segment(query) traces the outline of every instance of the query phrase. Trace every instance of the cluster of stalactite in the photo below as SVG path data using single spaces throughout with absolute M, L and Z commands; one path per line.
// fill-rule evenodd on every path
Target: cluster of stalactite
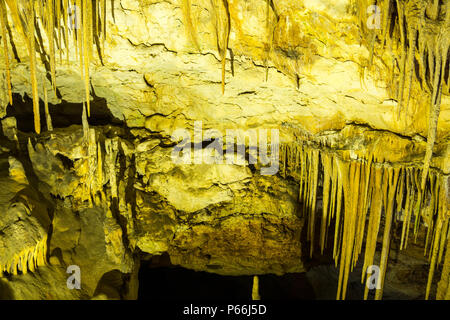
M 413 237 L 416 241 L 419 227 L 426 226 L 427 232 L 425 250 L 430 262 L 428 282 L 426 290 L 426 298 L 428 299 L 436 267 L 442 263 L 449 232 L 449 211 L 447 206 L 448 178 L 438 171 L 432 170 L 428 176 L 425 188 L 421 188 L 421 178 L 422 169 L 415 166 L 385 164 L 373 154 L 364 159 L 352 159 L 349 152 L 336 153 L 330 150 L 317 148 L 304 143 L 282 145 L 280 153 L 281 169 L 282 175 L 293 177 L 299 181 L 299 199 L 308 218 L 307 239 L 310 243 L 310 251 L 311 257 L 315 246 L 316 215 L 320 215 L 320 226 L 319 243 L 322 254 L 326 245 L 332 218 L 335 222 L 333 255 L 336 265 L 339 265 L 339 279 L 337 299 L 345 299 L 349 275 L 355 266 L 361 253 L 365 254 L 362 276 L 363 284 L 368 268 L 373 265 L 377 265 L 374 260 L 378 237 L 384 220 L 381 257 L 378 264 L 380 269 L 380 289 L 376 290 L 375 298 L 381 300 L 390 247 L 393 221 L 397 219 L 403 224 L 399 249 L 406 249 L 409 238 Z M 320 186 L 322 191 L 322 208 L 321 212 L 316 209 Z M 367 285 L 364 298 L 369 298 Z
M 15 253 L 11 260 L 5 261 L 1 261 L 0 266 L 0 274 L 3 272 L 12 275 L 16 275 L 20 272 L 27 275 L 28 271 L 33 272 L 35 271 L 37 267 L 44 266 L 47 264 L 47 236 L 45 235 L 36 245 L 24 249 L 19 253 Z
M 229 47 L 229 39 L 231 28 L 231 21 L 228 0 L 211 0 L 211 9 L 212 19 L 214 22 L 214 26 L 217 42 L 217 47 L 221 61 L 222 67 L 222 93 L 225 93 L 225 80 L 226 58 Z M 200 51 L 200 47 L 198 41 L 191 15 L 191 0 L 182 0 L 182 8 L 187 32 L 196 49 Z
M 51 120 L 49 115 L 44 77 L 49 74 L 53 89 L 56 95 L 56 75 L 57 55 L 59 51 L 59 60 L 62 64 L 65 56 L 68 65 L 72 45 L 80 66 L 80 72 L 85 82 L 86 100 L 88 115 L 90 114 L 90 78 L 89 71 L 90 63 L 93 59 L 93 48 L 96 43 L 101 58 L 106 36 L 106 0 L 0 0 L 0 13 L 1 31 L 6 69 L 6 79 L 10 104 L 13 104 L 9 51 L 9 43 L 13 41 L 8 36 L 8 30 L 12 26 L 18 30 L 27 47 L 29 57 L 33 104 L 35 132 L 40 133 L 41 129 L 39 107 L 39 97 L 38 80 L 42 79 L 47 123 L 51 131 Z M 43 46 L 41 34 L 46 34 L 46 39 L 48 51 L 49 68 L 43 76 L 38 76 L 36 56 L 37 46 Z M 101 37 L 103 45 L 99 45 Z
M 80 180 L 79 189 L 73 193 L 73 208 L 91 207 L 103 208 L 108 218 L 113 217 L 117 214 L 126 217 L 127 223 L 127 228 L 133 228 L 133 208 L 131 199 L 135 198 L 134 188 L 129 187 L 133 185 L 134 173 L 134 161 L 131 148 L 127 145 L 126 141 L 117 136 L 111 137 L 106 137 L 101 130 L 90 127 L 87 121 L 86 108 L 85 106 L 82 117 L 83 133 L 83 140 L 82 144 L 83 158 L 75 161 L 75 171 Z
M 225 93 L 226 63 L 227 52 L 229 52 L 231 60 L 233 60 L 233 52 L 229 46 L 229 41 L 231 30 L 231 24 L 230 5 L 228 0 L 211 0 L 211 12 L 217 43 L 217 47 L 222 66 L 222 93 Z M 265 0 L 266 4 L 266 24 L 264 32 L 266 33 L 266 41 L 264 44 L 265 57 L 264 58 L 264 63 L 266 70 L 266 81 L 268 80 L 269 60 L 270 52 L 271 52 L 274 40 L 274 35 L 276 23 L 279 19 L 277 11 L 272 0 Z M 198 40 L 194 24 L 192 20 L 191 11 L 192 5 L 190 0 L 182 0 L 182 8 L 184 20 L 188 38 L 191 40 L 197 50 L 201 50 Z M 233 61 L 232 62 L 231 69 L 233 77 L 234 73 Z M 297 85 L 299 80 L 297 75 Z
M 420 92 L 429 94 L 429 107 L 427 145 L 421 182 L 422 190 L 426 183 L 432 157 L 435 142 L 442 95 L 450 93 L 450 78 L 448 58 L 450 54 L 450 0 L 353 0 L 362 33 L 365 40 L 370 49 L 371 54 L 370 61 L 374 57 L 377 47 L 382 53 L 387 47 L 394 56 L 392 71 L 398 67 L 399 73 L 397 97 L 398 103 L 398 118 L 403 113 L 408 114 L 408 106 L 411 96 L 411 90 L 414 80 L 420 87 Z M 367 27 L 367 8 L 372 5 L 377 5 L 381 10 L 381 23 L 379 27 L 371 28 Z
M 450 300 L 450 250 L 447 250 L 446 253 L 444 265 L 442 271 L 442 276 L 441 280 L 438 285 L 437 294 L 436 299 L 441 300 Z M 447 248 L 450 248 L 450 237 L 447 244 Z
M 130 182 L 129 177 L 133 176 L 129 155 L 124 154 L 122 140 L 118 137 L 107 138 L 94 128 L 90 128 L 87 123 L 86 106 L 83 113 L 83 135 L 81 143 L 82 157 L 75 162 L 74 167 L 75 173 L 79 178 L 79 184 L 72 197 L 72 204 L 75 209 L 99 207 L 105 210 L 107 217 L 113 217 L 113 212 L 118 213 L 128 218 L 128 225 L 132 227 L 132 209 L 126 187 Z M 51 239 L 48 231 L 42 230 L 43 236 L 35 246 L 27 247 L 17 252 L 0 257 L 0 274 L 5 273 L 12 275 L 24 274 L 35 271 L 38 267 L 47 265 L 47 247 Z M 37 152 L 29 139 L 27 152 L 31 155 Z M 114 238 L 118 234 L 109 234 L 105 237 Z M 122 167 L 121 161 L 126 168 Z
M 99 133 L 95 128 L 90 128 L 87 119 L 86 105 L 84 106 L 82 115 L 83 135 L 83 148 L 85 157 L 79 174 L 82 178 L 81 185 L 84 189 L 77 196 L 77 200 L 82 203 L 87 201 L 90 207 L 95 205 L 100 207 L 106 205 L 108 209 L 111 207 L 111 201 L 118 198 L 118 180 L 117 176 L 118 170 L 117 163 L 120 150 L 120 141 L 119 137 L 109 138 L 102 138 Z M 105 184 L 109 181 L 110 186 L 109 191 L 105 193 Z

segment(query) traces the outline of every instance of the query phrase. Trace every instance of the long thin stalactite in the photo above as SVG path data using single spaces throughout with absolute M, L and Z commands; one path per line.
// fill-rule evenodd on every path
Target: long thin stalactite
M 366 158 L 352 159 L 348 153 L 340 153 L 315 145 L 311 145 L 306 141 L 294 143 L 281 145 L 281 170 L 283 177 L 291 176 L 297 178 L 299 183 L 299 200 L 308 219 L 307 230 L 307 239 L 310 243 L 310 257 L 317 246 L 314 233 L 317 212 L 318 190 L 322 186 L 322 208 L 320 214 L 321 225 L 318 245 L 322 254 L 327 245 L 326 239 L 331 219 L 335 219 L 335 229 L 333 251 L 333 256 L 339 269 L 337 299 L 346 299 L 349 275 L 353 270 L 361 254 L 364 258 L 361 282 L 365 281 L 367 272 L 372 265 L 379 265 L 380 271 L 378 288 L 375 294 L 377 300 L 382 298 L 392 237 L 394 220 L 403 223 L 400 249 L 406 249 L 408 236 L 416 236 L 420 229 L 414 226 L 421 216 L 428 214 L 426 222 L 428 238 L 425 248 L 430 262 L 429 272 L 425 296 L 429 298 L 432 283 L 437 266 L 442 263 L 449 232 L 448 228 L 450 216 L 447 206 L 447 190 L 445 183 L 448 177 L 438 170 L 432 169 L 428 175 L 426 187 L 421 195 L 420 177 L 423 169 L 413 164 L 401 164 L 393 166 L 377 155 L 369 152 Z M 380 234 L 382 238 L 380 260 L 377 264 L 375 260 L 377 240 Z M 365 288 L 364 299 L 368 299 L 368 287 Z
M 428 115 L 427 146 L 424 158 L 420 185 L 423 190 L 427 181 L 433 154 L 433 149 L 436 142 L 437 126 L 440 112 L 441 100 L 444 88 L 449 88 L 450 78 L 448 71 L 448 57 L 450 53 L 450 1 L 424 0 L 353 0 L 356 10 L 362 37 L 367 39 L 366 42 L 369 46 L 370 56 L 374 55 L 376 43 L 375 39 L 378 37 L 378 50 L 381 56 L 386 50 L 390 50 L 396 58 L 399 70 L 397 97 L 398 103 L 398 118 L 408 116 L 408 105 L 411 99 L 414 82 L 420 87 L 421 92 L 429 94 Z M 366 11 L 367 5 L 375 5 L 382 10 L 382 21 L 378 33 L 366 27 L 367 16 Z M 419 70 L 417 75 L 415 69 Z
M 0 15 L 1 31 L 6 71 L 6 81 L 8 90 L 9 104 L 13 105 L 8 41 L 6 32 L 9 25 L 8 18 L 9 15 L 27 47 L 30 67 L 30 74 L 32 90 L 35 130 L 37 134 L 41 132 L 38 83 L 39 75 L 38 61 L 36 60 L 37 44 L 36 38 L 37 32 L 36 27 L 46 35 L 48 52 L 49 68 L 46 72 L 50 74 L 51 83 L 55 96 L 57 93 L 57 55 L 59 50 L 59 62 L 62 63 L 63 52 L 67 56 L 66 63 L 70 61 L 71 41 L 74 48 L 74 55 L 80 65 L 80 73 L 85 85 L 85 102 L 87 106 L 88 116 L 90 115 L 90 75 L 89 68 L 93 58 L 94 38 L 101 34 L 102 42 L 104 47 L 106 35 L 106 0 L 29 0 L 25 1 L 11 0 L 0 0 Z M 104 48 L 100 48 L 99 52 L 104 53 Z M 72 42 L 70 39 L 72 34 Z

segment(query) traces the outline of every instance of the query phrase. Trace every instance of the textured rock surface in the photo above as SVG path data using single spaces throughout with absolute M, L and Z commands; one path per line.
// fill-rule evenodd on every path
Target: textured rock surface
M 192 0 L 191 17 L 193 31 L 188 25 L 181 0 L 116 0 L 108 3 L 108 36 L 102 62 L 96 58 L 91 65 L 92 98 L 90 128 L 81 127 L 81 104 L 85 99 L 84 85 L 75 51 L 71 51 L 70 64 L 58 64 L 56 71 L 57 96 L 51 89 L 52 85 L 44 75 L 44 66 L 38 58 L 41 98 L 44 80 L 56 130 L 39 135 L 17 131 L 26 126 L 31 109 L 21 109 L 20 97 L 31 96 L 28 61 L 25 45 L 15 29 L 11 31 L 19 59 L 11 60 L 12 84 L 16 99 L 14 106 L 8 106 L 6 90 L 0 96 L 0 116 L 2 120 L 0 209 L 6 210 L 14 197 L 26 187 L 34 189 L 42 203 L 47 203 L 52 228 L 48 249 L 50 266 L 42 266 L 39 280 L 31 273 L 15 278 L 0 278 L 0 293 L 6 298 L 134 298 L 137 293 L 138 251 L 154 255 L 169 253 L 172 263 L 183 267 L 226 275 L 280 274 L 305 271 L 301 234 L 304 221 L 298 200 L 298 184 L 279 175 L 264 177 L 251 165 L 186 165 L 172 163 L 171 156 L 174 144 L 170 137 L 177 128 L 185 128 L 193 133 L 194 121 L 203 121 L 203 130 L 214 129 L 224 134 L 227 129 L 278 128 L 283 144 L 305 137 L 323 146 L 350 155 L 351 159 L 363 157 L 369 150 L 383 157 L 378 162 L 420 164 L 424 156 L 427 121 L 422 108 L 411 104 L 409 113 L 399 120 L 396 116 L 398 105 L 382 75 L 382 61 L 375 61 L 375 73 L 364 70 L 370 53 L 359 41 L 358 27 L 348 11 L 349 1 L 276 0 L 269 9 L 265 1 L 229 0 L 231 32 L 226 56 L 225 93 L 221 92 L 221 26 L 216 24 L 214 1 Z M 450 173 L 449 151 L 450 98 L 443 94 L 433 166 L 446 174 Z M 65 269 L 72 264 L 81 266 L 83 291 L 67 291 Z M 0 242 L 0 255 L 10 256 L 11 247 Z M 42 237 L 39 230 L 34 230 L 36 241 Z
M 362 74 L 364 63 L 368 56 L 368 50 L 358 42 L 358 30 L 350 14 L 346 13 L 348 2 L 344 1 L 331 5 L 326 0 L 318 4 L 310 2 L 273 1 L 280 21 L 275 22 L 272 8 L 269 13 L 270 25 L 276 29 L 273 50 L 267 49 L 266 22 L 266 3 L 253 3 L 241 0 L 230 3 L 231 29 L 229 48 L 233 51 L 233 58 L 226 63 L 226 93 L 222 96 L 220 88 L 220 63 L 217 49 L 216 34 L 211 3 L 205 0 L 192 1 L 192 19 L 197 36 L 200 52 L 190 39 L 179 1 L 140 1 L 123 0 L 114 2 L 115 8 L 108 7 L 108 39 L 102 66 L 98 60 L 92 65 L 91 82 L 96 96 L 105 98 L 113 115 L 126 122 L 129 127 L 143 127 L 170 135 L 175 127 L 191 127 L 194 120 L 202 120 L 217 129 L 234 127 L 277 126 L 282 122 L 295 123 L 311 133 L 341 129 L 348 122 L 363 123 L 375 128 L 410 136 L 418 134 L 426 137 L 426 121 L 420 112 L 411 112 L 405 121 L 397 121 L 395 116 L 396 104 L 389 96 L 385 84 L 374 75 Z M 82 102 L 84 98 L 83 85 L 73 50 L 71 66 L 58 66 L 57 71 L 57 86 L 63 100 L 70 102 Z M 21 52 L 20 37 L 16 35 L 18 53 L 23 63 L 14 62 L 12 70 L 13 91 L 31 96 L 25 52 Z M 441 142 L 447 135 L 449 126 L 448 115 L 450 105 L 447 96 L 443 96 L 438 136 Z M 47 83 L 49 102 L 54 103 L 60 102 L 50 90 L 51 84 Z M 6 100 L 2 101 L 2 111 L 5 115 Z M 296 76 L 300 77 L 300 86 L 296 87 Z M 266 77 L 266 61 L 268 65 L 268 81 Z

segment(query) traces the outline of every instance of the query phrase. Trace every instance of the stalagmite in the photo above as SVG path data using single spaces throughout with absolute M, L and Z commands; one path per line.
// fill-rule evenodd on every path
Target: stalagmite
M 252 300 L 256 301 L 259 300 L 260 300 L 259 287 L 259 280 L 258 276 L 255 275 L 253 278 L 252 295 Z

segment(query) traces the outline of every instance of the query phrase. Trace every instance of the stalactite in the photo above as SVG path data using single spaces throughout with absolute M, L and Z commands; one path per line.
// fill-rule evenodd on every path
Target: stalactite
M 386 216 L 384 230 L 383 239 L 383 243 L 381 255 L 380 266 L 380 280 L 379 278 L 381 288 L 376 290 L 375 299 L 380 300 L 382 296 L 384 284 L 388 258 L 390 242 L 391 227 L 393 219 L 394 209 L 394 199 L 396 191 L 399 174 L 399 169 L 395 168 L 395 169 L 390 168 L 388 171 L 388 182 L 389 188 L 388 201 L 385 205 L 386 211 Z
M 92 127 L 89 131 L 88 155 L 88 175 L 87 179 L 88 193 L 86 195 L 89 201 L 89 203 L 92 207 L 92 199 L 96 200 L 95 199 L 95 193 L 99 190 L 98 179 L 98 154 L 97 145 L 96 130 Z
M 382 211 L 382 193 L 379 187 L 382 183 L 383 175 L 383 170 L 380 168 L 374 168 L 374 175 L 371 181 L 371 187 L 372 197 L 367 234 L 364 263 L 362 271 L 362 283 L 365 277 L 367 268 L 373 264 L 375 252 L 381 217 Z M 368 286 L 365 286 L 365 290 L 364 297 L 365 301 L 368 297 Z
M 8 6 L 15 26 L 18 28 L 19 32 L 22 36 L 28 48 L 30 45 L 28 35 L 25 30 L 25 29 L 22 24 L 22 22 L 20 16 L 19 9 L 17 5 L 17 1 L 15 0 L 4 0 Z M 24 6 L 26 10 L 28 10 L 30 6 L 31 3 L 27 3 L 29 4 Z M 29 22 L 32 19 L 28 19 Z
M 429 206 L 431 221 L 437 220 L 437 212 L 444 212 L 442 196 L 442 173 L 433 170 L 429 177 L 431 187 L 421 191 L 420 180 L 422 169 L 415 167 L 399 165 L 394 167 L 385 163 L 384 157 L 369 151 L 365 159 L 350 159 L 348 154 L 337 155 L 332 151 L 312 147 L 300 141 L 298 145 L 281 144 L 282 155 L 280 160 L 283 164 L 282 176 L 299 177 L 299 200 L 308 219 L 307 232 L 307 240 L 314 243 L 316 193 L 320 178 L 322 178 L 323 202 L 319 243 L 322 253 L 325 247 L 327 228 L 331 219 L 335 219 L 333 257 L 339 272 L 337 299 L 345 299 L 349 276 L 358 261 L 360 253 L 365 252 L 361 278 L 363 284 L 368 268 L 373 265 L 381 222 L 384 221 L 384 225 L 380 266 L 380 288 L 375 291 L 375 299 L 381 299 L 383 290 L 388 261 L 390 242 L 398 240 L 394 237 L 391 241 L 392 226 L 395 219 L 403 219 L 402 236 L 398 239 L 401 249 L 406 249 L 411 220 L 420 221 L 420 211 L 426 198 L 434 199 Z M 440 224 L 429 225 L 430 235 L 429 241 L 432 245 L 430 260 L 430 272 L 433 272 L 432 266 L 440 263 L 444 253 L 445 241 L 448 228 L 449 216 L 443 215 Z M 364 299 L 368 298 L 369 288 L 365 287 Z M 310 242 L 310 255 L 313 251 L 314 245 Z M 420 192 L 424 193 L 424 197 L 418 196 Z
M 383 19 L 382 32 L 382 45 L 383 47 L 386 43 L 388 35 L 389 37 L 389 33 L 391 22 L 392 16 L 391 14 L 393 6 L 393 0 L 384 0 L 383 10 L 384 10 L 383 14 L 382 15 Z
M 420 213 L 422 194 L 423 193 L 421 189 L 420 183 L 420 179 L 421 171 L 416 169 L 413 175 L 413 185 L 415 189 L 416 191 L 417 189 L 417 199 L 414 204 L 413 208 L 414 214 L 414 223 L 413 230 L 414 238 L 414 242 L 416 242 L 418 233 L 418 229 L 420 225 L 421 219 Z
M 102 190 L 103 182 L 103 156 L 100 141 L 98 141 L 97 152 L 97 185 L 98 185 L 100 190 Z
M 89 1 L 83 1 L 83 8 L 82 12 L 83 12 L 82 22 L 83 54 L 83 63 L 80 62 L 81 65 L 84 65 L 84 75 L 85 89 L 86 99 L 85 97 L 87 108 L 87 114 L 90 118 L 90 86 L 89 71 L 90 51 L 91 45 L 90 38 L 90 34 L 89 25 L 90 27 L 89 19 L 93 19 L 92 18 L 89 11 L 90 4 L 89 6 Z
M 52 84 L 53 89 L 56 93 L 56 66 L 55 53 L 55 49 L 54 30 L 55 26 L 54 17 L 55 19 L 54 12 L 54 8 L 53 1 L 51 0 L 49 4 L 48 3 L 46 9 L 47 13 L 47 35 L 49 43 L 50 57 L 50 64 Z
M 438 191 L 439 185 L 436 180 L 436 176 L 432 174 L 431 174 L 429 179 L 430 185 L 430 204 L 426 207 L 424 208 L 425 212 L 426 221 L 425 221 L 428 227 L 427 229 L 425 246 L 424 251 L 424 256 L 428 255 L 427 254 L 427 251 L 431 241 L 432 244 L 433 240 L 434 239 L 430 239 L 430 236 L 434 237 L 434 234 L 432 232 L 434 228 L 434 224 L 433 217 L 431 213 L 434 212 L 435 207 L 437 200 L 435 196 Z
M 449 219 L 445 219 L 445 203 L 442 203 L 443 207 L 442 209 L 444 212 L 444 219 L 442 231 L 440 238 L 439 250 L 437 263 L 438 265 L 442 263 L 443 253 L 444 255 L 445 243 L 446 239 L 447 239 L 449 223 Z
M 94 19 L 95 23 L 93 25 L 93 40 L 95 37 L 99 37 L 100 23 L 100 1 L 102 0 L 96 0 L 92 6 L 92 15 Z M 94 10 L 95 8 L 95 12 Z
M 446 254 L 444 259 L 444 263 L 441 274 L 441 279 L 438 285 L 437 293 L 436 298 L 438 300 L 450 300 L 450 245 L 450 237 L 447 236 L 447 249 Z
M 323 254 L 325 243 L 325 238 L 326 230 L 328 222 L 327 220 L 329 207 L 330 189 L 331 159 L 328 154 L 324 153 L 322 157 L 322 163 L 324 171 L 323 184 L 323 202 L 321 227 L 320 238 L 320 243 L 321 253 Z
M 62 63 L 62 44 L 61 40 L 62 36 L 61 37 L 62 32 L 61 23 L 61 15 L 62 17 L 61 10 L 61 0 L 55 0 L 55 12 L 56 12 L 55 16 L 55 20 L 56 26 L 55 24 L 56 29 L 57 41 L 59 52 L 60 60 L 61 65 Z
M 224 94 L 225 90 L 225 75 L 226 57 L 229 44 L 229 38 L 230 34 L 231 22 L 228 4 L 228 0 L 222 0 L 225 8 L 226 14 L 226 27 L 224 31 L 225 35 L 224 34 L 225 42 L 222 48 L 222 58 L 221 56 L 222 62 L 222 94 Z
M 7 272 L 8 274 L 17 276 L 19 271 L 24 274 L 28 273 L 28 271 L 33 272 L 35 271 L 37 267 L 47 266 L 47 252 L 48 250 L 47 245 L 48 237 L 46 234 L 36 245 L 26 248 L 19 252 L 14 254 L 10 260 L 4 262 L 0 262 L 0 273 Z
M 335 162 L 336 172 L 338 177 L 337 186 L 337 203 L 336 214 L 335 235 L 334 242 L 333 255 L 337 267 L 339 255 L 338 247 L 341 245 L 342 241 L 340 240 L 340 236 L 342 233 L 340 228 L 341 216 L 342 205 L 343 189 L 342 169 L 340 164 L 338 158 L 335 158 Z
M 43 77 L 42 84 L 43 82 L 43 87 L 44 103 L 46 120 L 47 128 L 48 131 L 53 131 L 53 127 L 50 113 L 49 112 L 48 101 L 48 97 L 47 90 L 45 84 L 45 77 Z
M 107 139 L 105 142 L 105 146 L 107 157 L 107 163 L 109 174 L 109 179 L 111 190 L 111 196 L 112 198 L 116 198 L 118 197 L 118 193 L 116 173 L 116 162 L 118 154 L 118 143 L 117 139 Z
M 8 92 L 8 97 L 10 105 L 13 105 L 12 92 L 11 75 L 9 57 L 8 43 L 7 34 L 7 20 L 6 9 L 5 5 L 3 1 L 0 1 L 0 15 L 1 31 L 3 46 L 5 63 L 6 73 L 7 88 Z
M 192 20 L 191 13 L 191 0 L 182 0 L 182 10 L 185 22 L 186 30 L 186 32 L 188 36 L 191 40 L 197 50 L 200 51 L 200 48 L 197 37 Z
M 305 167 L 306 169 L 305 160 L 305 155 L 304 150 L 302 145 L 299 146 L 300 152 L 299 150 L 300 156 L 300 169 L 299 188 L 299 201 L 302 202 L 304 201 L 303 193 L 305 182 Z
M 310 217 L 309 221 L 311 246 L 310 247 L 310 257 L 312 257 L 314 249 L 315 222 L 316 200 L 318 182 L 319 168 L 319 150 L 312 150 L 310 156 L 310 160 L 311 162 L 310 167 L 311 189 L 309 193 Z
M 412 186 L 411 168 L 407 168 L 406 177 L 406 199 L 404 212 L 403 217 L 402 230 L 401 237 L 400 250 L 406 248 L 405 235 L 406 237 L 406 231 L 409 230 L 409 225 L 411 216 L 410 213 L 411 213 L 413 197 L 414 197 L 413 192 L 414 188 Z
M 63 22 L 64 22 L 62 26 L 63 30 L 64 39 L 64 43 L 66 54 L 66 63 L 69 64 L 70 57 L 69 42 L 69 30 L 68 21 L 69 5 L 69 0 L 62 0 L 62 2 Z
M 226 57 L 229 46 L 229 39 L 231 28 L 231 20 L 229 8 L 228 0 L 210 0 L 212 7 L 211 13 L 213 14 L 212 20 L 215 21 L 215 28 L 217 40 L 217 45 L 220 57 L 222 72 L 221 82 L 222 84 L 222 95 L 225 91 L 225 85 Z
M 35 130 L 37 134 L 40 134 L 41 128 L 40 121 L 39 100 L 37 80 L 36 72 L 37 74 L 35 51 L 35 16 L 34 1 L 29 3 L 28 9 L 30 19 L 28 21 L 28 31 L 29 29 L 28 37 L 30 44 L 29 48 L 30 64 L 30 70 L 32 90 L 33 104 L 34 120 Z
M 83 102 L 82 120 L 83 133 L 83 137 L 86 143 L 88 142 L 89 134 L 89 125 L 87 117 L 86 105 Z
M 351 197 L 353 196 L 351 188 L 351 180 L 355 175 L 355 170 L 356 166 L 353 164 L 349 164 L 339 159 L 338 162 L 340 180 L 342 180 L 342 185 L 344 196 L 344 201 L 345 213 L 343 217 L 342 240 L 341 244 L 340 263 L 338 286 L 337 299 L 345 299 L 346 287 L 348 278 L 347 273 L 349 266 L 349 251 L 351 254 L 351 246 L 353 242 L 351 238 L 354 234 L 350 231 L 354 212 L 351 207 Z
M 94 33 L 94 27 L 93 20 L 94 22 L 93 11 L 93 7 L 97 0 L 93 0 L 91 1 L 86 1 L 87 11 L 87 18 L 86 22 L 87 26 L 87 32 L 88 38 L 87 36 L 88 46 L 87 44 L 89 58 L 88 61 L 92 61 L 93 59 L 93 53 Z
M 440 112 L 441 97 L 446 65 L 447 65 L 447 59 L 450 46 L 450 12 L 447 10 L 446 17 L 446 24 L 444 28 L 440 29 L 436 43 L 436 58 L 434 74 L 433 89 L 431 97 L 431 101 L 428 126 L 427 144 L 422 175 L 421 189 L 424 189 L 428 173 L 431 163 L 432 155 L 436 137 L 438 120 Z M 447 6 L 450 11 L 450 2 Z
M 439 250 L 439 246 L 441 242 L 439 238 L 445 234 L 441 234 L 443 225 L 445 224 L 445 216 L 446 212 L 444 210 L 444 204 L 446 207 L 446 200 L 445 198 L 446 196 L 442 190 L 439 193 L 439 207 L 437 219 L 436 223 L 436 227 L 434 229 L 434 239 L 432 248 L 431 253 L 431 259 L 429 272 L 426 290 L 425 300 L 429 300 L 430 291 L 436 265 L 436 262 Z M 442 183 L 443 186 L 443 180 Z M 447 219 L 448 221 L 448 216 Z
M 69 45 L 69 29 L 72 29 L 76 54 L 79 59 L 81 75 L 85 83 L 87 111 L 90 117 L 90 84 L 89 67 L 93 57 L 94 29 L 100 27 L 98 23 L 93 24 L 94 18 L 97 22 L 102 14 L 103 28 L 103 41 L 106 37 L 106 0 L 97 1 L 67 0 L 46 0 L 41 2 L 33 0 L 28 1 L 6 0 L 0 0 L 0 18 L 6 69 L 6 78 L 9 100 L 12 105 L 12 93 L 7 38 L 6 34 L 8 25 L 7 12 L 11 15 L 15 27 L 22 36 L 27 47 L 30 60 L 30 72 L 32 89 L 34 120 L 36 133 L 40 133 L 40 123 L 38 85 L 36 77 L 37 67 L 36 54 L 35 25 L 44 30 L 48 40 L 48 51 L 51 81 L 53 90 L 56 95 L 56 45 L 59 51 L 60 61 L 62 63 L 63 41 L 67 57 L 67 63 L 69 63 L 70 54 Z M 74 19 L 73 24 L 69 24 L 69 11 Z M 94 14 L 93 5 L 100 8 Z M 81 12 L 82 18 L 78 17 Z M 23 12 L 27 13 L 22 16 Z
M 274 28 L 271 17 L 271 12 L 273 11 L 276 20 L 278 20 L 278 15 L 275 8 L 273 3 L 272 0 L 266 0 L 266 37 L 265 52 L 264 63 L 266 74 L 265 79 L 266 83 L 268 81 L 269 71 L 269 59 L 271 51 L 272 51 L 273 39 Z
M 406 70 L 406 58 L 408 50 L 406 44 L 406 34 L 404 18 L 404 6 L 402 1 L 396 0 L 398 11 L 397 9 L 399 19 L 400 35 L 401 56 L 400 69 L 401 69 L 400 73 L 399 88 L 397 94 L 397 98 L 399 102 L 398 109 L 398 119 L 400 119 L 403 103 L 404 92 L 405 82 L 405 74 L 404 70 Z
M 106 0 L 101 0 L 100 3 L 100 9 L 102 16 L 102 39 L 102 56 L 104 57 L 105 46 L 106 40 L 106 33 L 107 35 L 106 28 L 107 24 L 106 23 L 106 17 L 107 13 L 106 6 Z
M 382 50 L 389 49 L 396 60 L 400 60 L 398 64 L 400 74 L 397 94 L 398 100 L 398 119 L 402 113 L 407 116 L 414 78 L 416 62 L 415 58 L 417 49 L 418 56 L 417 63 L 419 67 L 419 74 L 415 78 L 425 92 L 429 89 L 431 97 L 430 96 L 426 153 L 423 162 L 421 188 L 424 189 L 433 154 L 433 148 L 436 141 L 437 124 L 439 116 L 442 91 L 445 81 L 444 77 L 448 74 L 446 67 L 450 45 L 450 2 L 434 0 L 410 0 L 406 1 L 398 0 L 379 0 L 376 4 L 382 3 L 383 19 L 380 38 Z M 356 0 L 357 16 L 363 36 L 368 38 L 370 56 L 372 56 L 375 33 L 363 26 L 366 20 L 365 11 L 367 7 L 367 0 Z M 389 81 L 393 82 L 395 65 L 391 69 L 392 76 Z M 419 191 L 419 204 L 425 192 Z M 398 43 L 399 51 L 398 58 L 395 49 Z M 444 19 L 441 18 L 440 12 L 446 13 Z M 417 222 L 413 231 L 417 234 Z M 408 79 L 408 86 L 406 90 L 406 79 Z

